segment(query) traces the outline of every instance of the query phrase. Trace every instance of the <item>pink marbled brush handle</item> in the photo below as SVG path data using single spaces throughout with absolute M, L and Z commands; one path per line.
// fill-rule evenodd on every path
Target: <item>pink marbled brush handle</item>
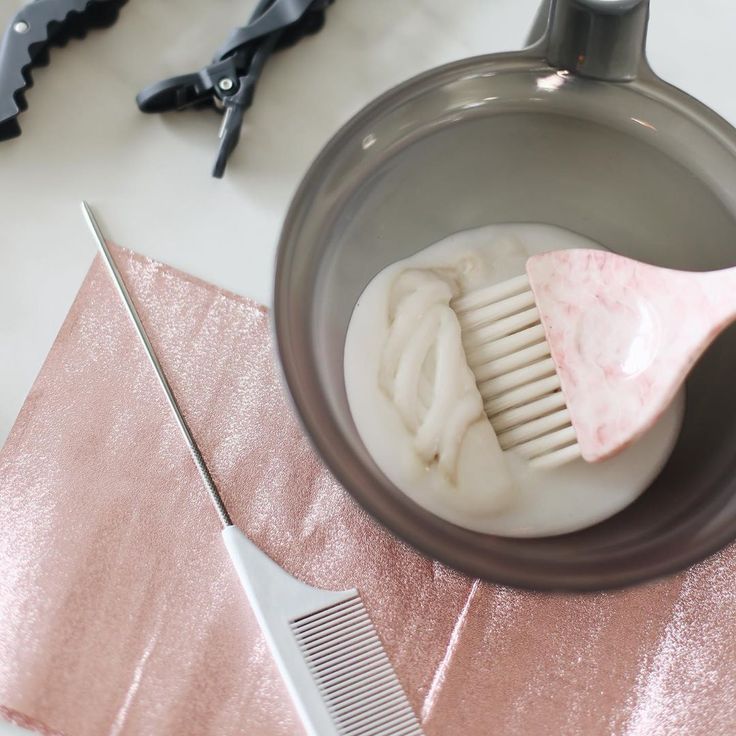
M 736 319 L 736 268 L 713 272 L 681 272 L 648 265 L 610 253 L 591 250 L 565 250 L 534 256 L 527 263 L 527 271 L 583 457 L 591 463 L 608 458 L 630 445 L 657 421 L 700 356 L 723 329 Z

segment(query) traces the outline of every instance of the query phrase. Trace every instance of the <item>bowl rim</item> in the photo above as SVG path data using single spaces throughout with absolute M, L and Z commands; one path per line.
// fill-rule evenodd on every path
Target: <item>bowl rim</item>
M 494 65 L 494 71 L 523 72 L 553 70 L 548 62 L 533 48 L 524 51 L 482 55 L 456 61 L 425 71 L 394 86 L 357 111 L 326 142 L 303 176 L 290 202 L 281 230 L 276 251 L 274 275 L 272 334 L 279 374 L 289 403 L 308 440 L 328 469 L 352 499 L 388 532 L 428 558 L 442 563 L 464 574 L 493 583 L 536 592 L 589 593 L 626 588 L 675 574 L 714 555 L 736 539 L 736 524 L 732 530 L 724 529 L 698 544 L 686 544 L 692 536 L 691 530 L 674 529 L 657 537 L 656 548 L 679 551 L 672 554 L 655 556 L 655 560 L 639 570 L 626 569 L 622 572 L 607 571 L 605 581 L 601 582 L 598 574 L 571 577 L 565 572 L 544 572 L 525 575 L 508 574 L 503 565 L 498 565 L 492 573 L 474 564 L 452 548 L 438 549 L 430 535 L 414 533 L 413 526 L 385 518 L 372 498 L 376 483 L 366 475 L 369 483 L 361 488 L 350 475 L 341 459 L 341 454 L 326 435 L 322 421 L 311 413 L 308 398 L 299 390 L 298 367 L 287 338 L 289 288 L 283 276 L 296 241 L 298 220 L 315 182 L 320 180 L 336 154 L 375 114 L 428 88 L 441 84 L 443 79 L 455 79 L 465 70 L 477 70 L 480 66 Z M 675 109 L 686 116 L 736 153 L 736 128 L 706 105 L 652 73 L 625 84 L 629 89 Z M 736 479 L 731 475 L 731 485 L 736 492 Z M 409 499 L 422 514 L 429 514 Z

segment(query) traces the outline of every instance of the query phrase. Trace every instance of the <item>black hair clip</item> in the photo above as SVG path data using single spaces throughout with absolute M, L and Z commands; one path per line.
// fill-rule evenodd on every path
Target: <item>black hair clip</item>
M 50 45 L 64 46 L 70 38 L 83 38 L 89 29 L 106 27 L 114 23 L 125 0 L 35 0 L 20 10 L 11 21 L 0 43 L 0 141 L 20 135 L 21 129 L 17 119 L 20 112 L 27 108 L 24 91 L 32 85 L 31 68 L 48 64 Z
M 219 178 L 223 176 L 228 159 L 238 142 L 245 112 L 252 104 L 256 86 L 266 61 L 273 52 L 292 45 L 306 35 L 319 31 L 324 23 L 326 9 L 334 0 L 260 0 L 247 25 L 236 29 L 215 55 L 212 63 L 197 72 L 168 79 L 149 86 L 138 95 L 137 102 L 142 112 L 155 113 L 192 107 L 213 106 L 225 112 L 220 133 L 220 145 L 212 176 Z

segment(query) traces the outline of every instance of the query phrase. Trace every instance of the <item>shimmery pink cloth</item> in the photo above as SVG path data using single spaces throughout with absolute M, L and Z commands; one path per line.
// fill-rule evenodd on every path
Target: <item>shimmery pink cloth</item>
M 300 579 L 329 589 L 358 586 L 428 736 L 548 735 L 581 736 L 731 736 L 736 730 L 736 562 L 732 549 L 678 577 L 651 586 L 613 594 L 573 597 L 521 593 L 472 581 L 418 555 L 396 541 L 357 508 L 316 459 L 287 408 L 274 368 L 265 308 L 126 251 L 115 252 L 172 383 L 234 519 L 269 554 Z M 217 519 L 113 287 L 98 261 L 94 263 L 0 457 L 0 716 L 66 736 L 293 736 L 302 732 L 221 544 Z

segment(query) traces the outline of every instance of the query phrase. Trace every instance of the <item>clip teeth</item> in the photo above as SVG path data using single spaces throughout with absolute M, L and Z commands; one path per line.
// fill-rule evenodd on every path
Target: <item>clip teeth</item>
M 50 58 L 49 50 L 51 46 L 64 47 L 70 39 L 83 39 L 90 29 L 107 27 L 114 23 L 125 0 L 48 0 L 44 2 L 32 2 L 16 14 L 5 33 L 0 50 L 0 141 L 21 135 L 21 129 L 16 117 L 28 107 L 24 92 L 33 86 L 32 69 L 48 65 Z

